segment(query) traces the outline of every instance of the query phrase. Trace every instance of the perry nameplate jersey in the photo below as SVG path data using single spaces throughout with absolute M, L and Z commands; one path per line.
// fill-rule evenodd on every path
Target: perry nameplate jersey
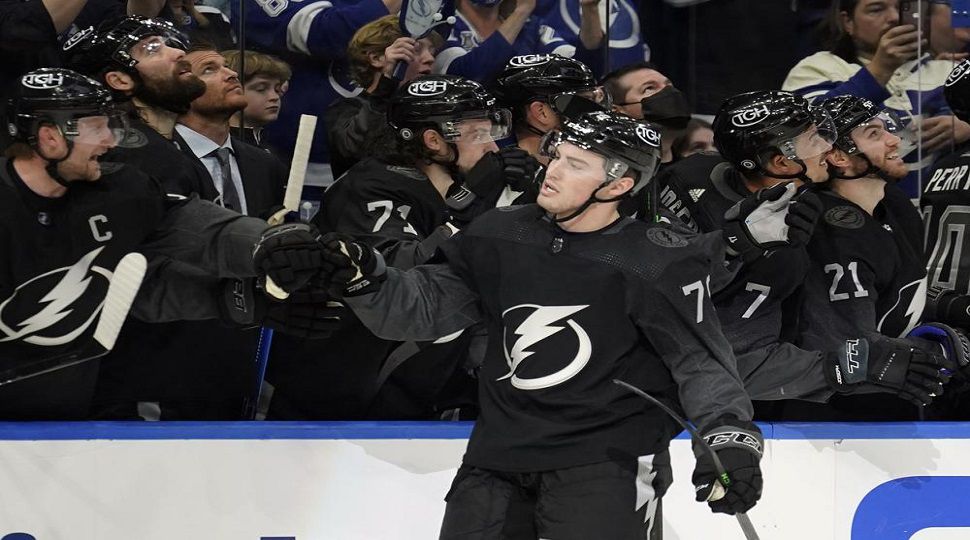
M 925 304 L 926 276 L 922 245 L 922 226 L 919 214 L 906 195 L 896 185 L 886 184 L 884 197 L 871 215 L 857 205 L 828 190 L 819 192 L 824 211 L 807 248 L 812 264 L 806 280 L 801 320 L 802 348 L 827 351 L 842 345 L 844 339 L 859 337 L 876 332 L 892 337 L 902 337 L 919 322 Z
M 412 266 L 405 263 L 410 254 L 422 258 L 414 252 L 420 242 L 431 235 L 436 228 L 448 221 L 449 214 L 443 198 L 424 174 L 415 169 L 388 165 L 371 157 L 356 164 L 326 190 L 322 205 L 315 222 L 321 231 L 338 231 L 347 233 L 381 251 L 391 266 Z M 425 260 L 416 260 L 418 265 Z
M 557 54 L 572 58 L 576 52 L 576 47 L 567 42 L 556 30 L 542 19 L 534 15 L 528 18 L 511 47 L 498 31 L 483 40 L 459 11 L 455 13 L 456 21 L 445 44 L 436 56 L 433 72 L 457 75 L 485 83 L 502 70 L 508 60 L 514 56 L 529 55 Z
M 604 73 L 625 65 L 650 60 L 650 50 L 642 38 L 638 13 L 634 3 L 629 0 L 612 0 L 598 3 L 602 25 L 605 33 L 607 19 L 610 24 L 610 44 L 609 65 L 605 66 Z M 535 13 L 541 17 L 561 35 L 566 41 L 575 46 L 579 46 L 579 34 L 581 23 L 579 0 L 539 0 Z M 608 5 L 610 10 L 609 19 L 605 16 Z
M 0 268 L 0 350 L 9 358 L 8 353 L 38 357 L 54 356 L 61 348 L 68 348 L 75 339 L 92 332 L 104 300 L 108 285 L 117 264 L 124 255 L 135 250 L 156 228 L 164 211 L 162 194 L 158 185 L 146 176 L 126 167 L 95 182 L 74 182 L 63 197 L 54 199 L 39 196 L 30 191 L 17 176 L 9 160 L 0 158 L 0 252 L 5 256 Z
M 804 248 L 778 248 L 752 263 L 743 265 L 733 280 L 724 287 L 714 292 L 713 299 L 723 331 L 737 354 L 745 353 L 778 341 L 797 315 L 797 293 L 802 284 L 809 265 L 808 254 Z M 661 198 L 661 202 L 675 202 L 673 193 L 688 193 L 684 206 L 700 232 L 707 233 L 723 230 L 724 215 L 734 205 L 750 194 L 741 176 L 733 166 L 715 154 L 696 154 L 677 162 L 666 168 L 658 179 L 671 195 Z
M 478 295 L 490 338 L 487 353 L 478 375 L 481 413 L 471 437 L 464 463 L 504 471 L 540 471 L 652 453 L 663 449 L 679 429 L 664 413 L 611 382 L 615 377 L 633 384 L 679 408 L 681 404 L 693 421 L 702 424 L 723 413 L 745 417 L 745 404 L 736 402 L 736 396 L 743 396 L 728 343 L 720 332 L 708 291 L 709 268 L 719 239 L 704 236 L 688 239 L 669 230 L 625 217 L 597 232 L 570 234 L 544 218 L 535 204 L 497 209 L 483 215 L 443 247 L 450 265 Z
M 346 0 L 313 1 L 309 0 L 246 0 L 246 48 L 270 53 L 278 56 L 290 64 L 292 71 L 289 88 L 282 102 L 279 118 L 264 129 L 263 135 L 271 145 L 287 155 L 292 154 L 301 114 L 312 114 L 323 120 L 330 103 L 341 97 L 353 97 L 362 91 L 351 81 L 346 61 L 346 47 L 355 31 L 365 24 L 387 14 L 387 9 L 380 0 L 361 0 L 357 2 Z M 326 129 L 316 130 L 310 154 L 311 163 L 329 163 L 329 154 L 326 138 Z M 238 25 L 238 2 L 231 2 L 233 25 Z
M 920 205 L 926 230 L 924 247 L 928 256 L 928 283 L 930 287 L 937 287 L 965 294 L 970 293 L 970 233 L 970 179 L 970 146 L 965 145 L 938 162 L 925 183 Z

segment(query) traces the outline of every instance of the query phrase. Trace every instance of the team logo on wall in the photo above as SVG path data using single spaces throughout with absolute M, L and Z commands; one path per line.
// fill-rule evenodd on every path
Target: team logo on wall
M 970 61 L 964 60 L 953 69 L 948 76 L 944 84 L 946 86 L 950 86 L 963 78 L 970 70 Z
M 444 93 L 448 87 L 448 81 L 442 80 L 425 80 L 413 82 L 408 86 L 408 93 L 411 95 L 421 97 L 428 97 L 438 95 Z
M 739 127 L 748 127 L 757 124 L 765 119 L 770 115 L 770 111 L 767 105 L 763 105 L 741 110 L 734 113 L 731 118 L 732 125 Z
M 592 345 L 588 333 L 571 317 L 590 306 L 586 305 L 566 306 L 543 306 L 532 304 L 521 304 L 503 311 L 504 349 L 509 372 L 496 381 L 509 380 L 512 386 L 521 390 L 536 390 L 559 385 L 577 375 L 588 363 L 592 354 Z
M 104 247 L 102 246 L 88 253 L 72 266 L 55 269 L 38 276 L 17 287 L 13 294 L 0 305 L 0 343 L 17 341 L 42 346 L 57 346 L 71 342 L 87 330 L 101 312 L 112 274 L 111 270 L 92 264 Z

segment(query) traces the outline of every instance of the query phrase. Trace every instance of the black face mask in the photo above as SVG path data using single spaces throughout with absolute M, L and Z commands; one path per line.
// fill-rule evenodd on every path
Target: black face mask
M 685 129 L 691 117 L 691 108 L 686 96 L 673 86 L 669 86 L 656 93 L 641 100 L 643 119 L 661 126 L 676 129 Z

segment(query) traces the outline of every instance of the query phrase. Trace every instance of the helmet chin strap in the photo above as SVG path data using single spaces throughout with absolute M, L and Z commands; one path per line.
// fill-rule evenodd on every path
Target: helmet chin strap
M 784 180 L 792 180 L 799 179 L 806 183 L 806 185 L 812 185 L 816 183 L 807 175 L 807 167 L 802 159 L 798 158 L 789 158 L 800 166 L 800 171 L 796 173 L 788 175 L 784 175 L 770 172 L 759 164 L 758 167 L 758 171 L 764 176 Z
M 70 181 L 62 177 L 58 170 L 58 165 L 62 162 L 69 158 L 73 151 L 74 146 L 72 140 L 65 138 L 68 150 L 64 157 L 60 158 L 49 158 L 44 155 L 36 145 L 33 147 L 36 153 L 48 162 L 45 169 L 49 176 L 59 184 L 68 189 Z
M 864 154 L 857 154 L 857 156 L 863 159 L 867 163 L 867 168 L 861 173 L 857 175 L 845 175 L 837 173 L 832 176 L 837 179 L 848 180 L 858 179 L 869 176 L 873 174 L 877 174 L 885 180 L 884 172 L 879 168 L 873 165 L 869 158 Z
M 606 180 L 599 185 L 579 208 L 564 218 L 557 218 L 550 216 L 550 219 L 555 223 L 561 223 L 572 220 L 580 215 L 588 209 L 593 203 L 605 203 L 618 201 L 628 196 L 629 191 L 615 197 L 607 199 L 601 199 L 596 196 L 597 192 L 610 184 L 613 180 Z

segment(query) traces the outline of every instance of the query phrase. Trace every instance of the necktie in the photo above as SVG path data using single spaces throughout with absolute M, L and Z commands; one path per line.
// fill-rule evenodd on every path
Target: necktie
M 231 173 L 230 156 L 231 152 L 230 149 L 224 147 L 216 150 L 210 155 L 214 154 L 220 164 L 222 183 L 222 205 L 227 208 L 238 212 L 242 211 L 239 195 L 234 184 Z

